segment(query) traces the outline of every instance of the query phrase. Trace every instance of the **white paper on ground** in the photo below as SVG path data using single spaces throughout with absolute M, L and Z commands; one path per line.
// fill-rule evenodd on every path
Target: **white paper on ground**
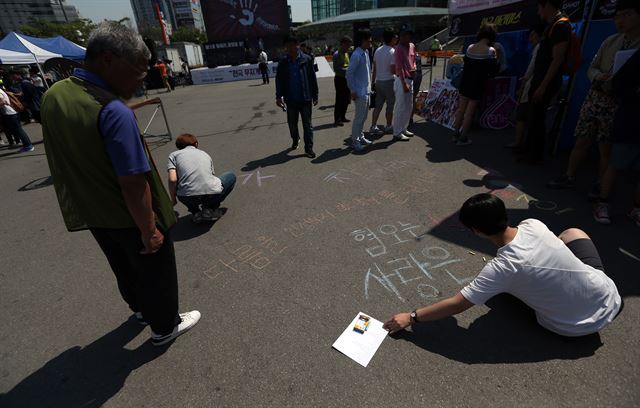
M 375 319 L 371 318 L 367 330 L 363 333 L 355 332 L 353 328 L 357 320 L 359 315 L 365 313 L 358 313 L 339 338 L 334 343 L 332 347 L 363 366 L 366 367 L 389 332 L 383 328 L 383 323 Z
M 613 75 L 615 75 L 619 70 L 631 57 L 637 50 L 638 49 L 631 49 L 629 50 L 623 50 L 619 51 L 615 54 L 613 71 Z

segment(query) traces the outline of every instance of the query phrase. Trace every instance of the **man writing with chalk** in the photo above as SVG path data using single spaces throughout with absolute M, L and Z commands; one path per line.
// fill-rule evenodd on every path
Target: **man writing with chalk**
M 416 309 L 412 312 L 396 314 L 384 324 L 384 328 L 394 333 L 416 323 L 437 320 L 463 312 L 475 305 L 483 304 L 498 293 L 508 293 L 520 299 L 534 310 L 539 324 L 552 332 L 565 336 L 581 336 L 598 332 L 614 320 L 622 309 L 623 303 L 615 284 L 605 273 L 597 249 L 587 234 L 576 228 L 569 229 L 556 236 L 540 221 L 533 219 L 524 220 L 516 227 L 509 227 L 504 203 L 496 196 L 484 193 L 472 197 L 465 202 L 460 211 L 460 221 L 477 235 L 494 243 L 499 247 L 496 257 L 487 264 L 475 279 L 458 293 L 435 304 Z

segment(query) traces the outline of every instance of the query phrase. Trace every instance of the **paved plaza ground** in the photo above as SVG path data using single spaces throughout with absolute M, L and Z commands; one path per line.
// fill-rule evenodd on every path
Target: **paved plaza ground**
M 198 136 L 201 148 L 212 155 L 218 172 L 233 170 L 239 177 L 235 190 L 224 204 L 229 211 L 213 226 L 195 226 L 181 204 L 179 221 L 173 231 L 179 272 L 181 310 L 201 310 L 200 325 L 167 348 L 154 348 L 149 341 L 150 330 L 133 323 L 103 254 L 88 232 L 66 232 L 50 180 L 39 124 L 26 126 L 36 145 L 36 152 L 22 155 L 0 148 L 0 208 L 4 209 L 0 225 L 0 407 L 296 407 L 300 406 L 503 407 L 637 407 L 640 396 L 640 230 L 625 217 L 632 185 L 629 176 L 613 199 L 614 225 L 606 227 L 593 222 L 585 195 L 595 171 L 585 170 L 575 191 L 548 191 L 543 185 L 563 168 L 564 155 L 540 167 L 519 166 L 504 147 L 514 132 L 478 132 L 471 147 L 453 147 L 447 129 L 420 121 L 414 128 L 418 136 L 405 143 L 392 143 L 387 134 L 364 154 L 354 154 L 343 144 L 351 129 L 333 127 L 333 81 L 320 80 L 320 102 L 314 113 L 316 160 L 305 158 L 300 150 L 291 152 L 285 115 L 274 104 L 274 87 L 245 82 L 183 88 L 162 96 L 173 135 L 188 131 Z M 413 332 L 386 339 L 368 367 L 363 368 L 330 347 L 358 311 L 384 321 L 394 313 L 433 303 L 460 290 L 496 252 L 493 247 L 459 226 L 456 212 L 471 194 L 493 190 L 506 201 L 513 224 L 530 217 L 541 219 L 556 233 L 576 225 L 591 234 L 626 304 L 621 317 L 597 335 L 574 339 L 557 336 L 538 326 L 532 312 L 515 299 L 503 294 L 458 316 L 416 327 Z M 167 156 L 176 147 L 158 138 L 148 139 L 164 179 Z M 152 112 L 151 106 L 137 112 L 142 123 Z M 149 130 L 157 135 L 164 128 L 157 119 Z

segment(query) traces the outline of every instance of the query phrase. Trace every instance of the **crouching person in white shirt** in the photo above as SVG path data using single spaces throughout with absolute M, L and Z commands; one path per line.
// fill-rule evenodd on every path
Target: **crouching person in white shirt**
M 462 312 L 475 305 L 483 304 L 498 293 L 508 293 L 520 299 L 534 310 L 539 324 L 552 332 L 565 336 L 581 336 L 598 332 L 614 320 L 622 309 L 623 303 L 615 284 L 605 273 L 599 254 L 594 244 L 586 233 L 578 229 L 569 229 L 556 236 L 540 221 L 533 219 L 524 220 L 516 227 L 509 227 L 504 203 L 496 196 L 487 193 L 474 196 L 466 201 L 460 211 L 460 221 L 479 236 L 493 242 L 499 247 L 496 257 L 488 263 L 474 280 L 457 294 L 438 303 L 420 308 L 410 313 L 396 314 L 383 325 L 391 334 L 418 322 L 425 322 L 445 318 Z

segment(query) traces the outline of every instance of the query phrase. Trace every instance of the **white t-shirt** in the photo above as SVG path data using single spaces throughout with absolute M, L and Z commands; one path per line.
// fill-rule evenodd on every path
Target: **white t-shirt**
M 0 90 L 0 100 L 4 103 L 0 107 L 0 114 L 8 116 L 17 114 L 17 113 L 10 105 L 10 100 L 7 94 L 1 89 Z
M 262 63 L 266 63 L 268 62 L 268 58 L 266 52 L 262 51 L 259 55 L 259 62 Z
M 556 333 L 567 336 L 579 336 L 597 332 L 613 320 L 621 306 L 621 298 L 613 281 L 601 271 L 585 264 L 576 257 L 565 244 L 540 221 L 531 218 L 520 223 L 514 240 L 498 250 L 495 258 L 486 265 L 480 273 L 469 285 L 462 289 L 461 293 L 470 303 L 483 304 L 492 297 L 500 293 L 508 293 L 518 298 L 535 310 L 539 324 Z
M 391 80 L 394 79 L 394 75 L 391 70 L 391 66 L 394 62 L 394 55 L 395 51 L 394 48 L 388 45 L 381 45 L 377 50 L 374 55 L 374 62 L 376 70 L 376 82 L 379 81 Z

